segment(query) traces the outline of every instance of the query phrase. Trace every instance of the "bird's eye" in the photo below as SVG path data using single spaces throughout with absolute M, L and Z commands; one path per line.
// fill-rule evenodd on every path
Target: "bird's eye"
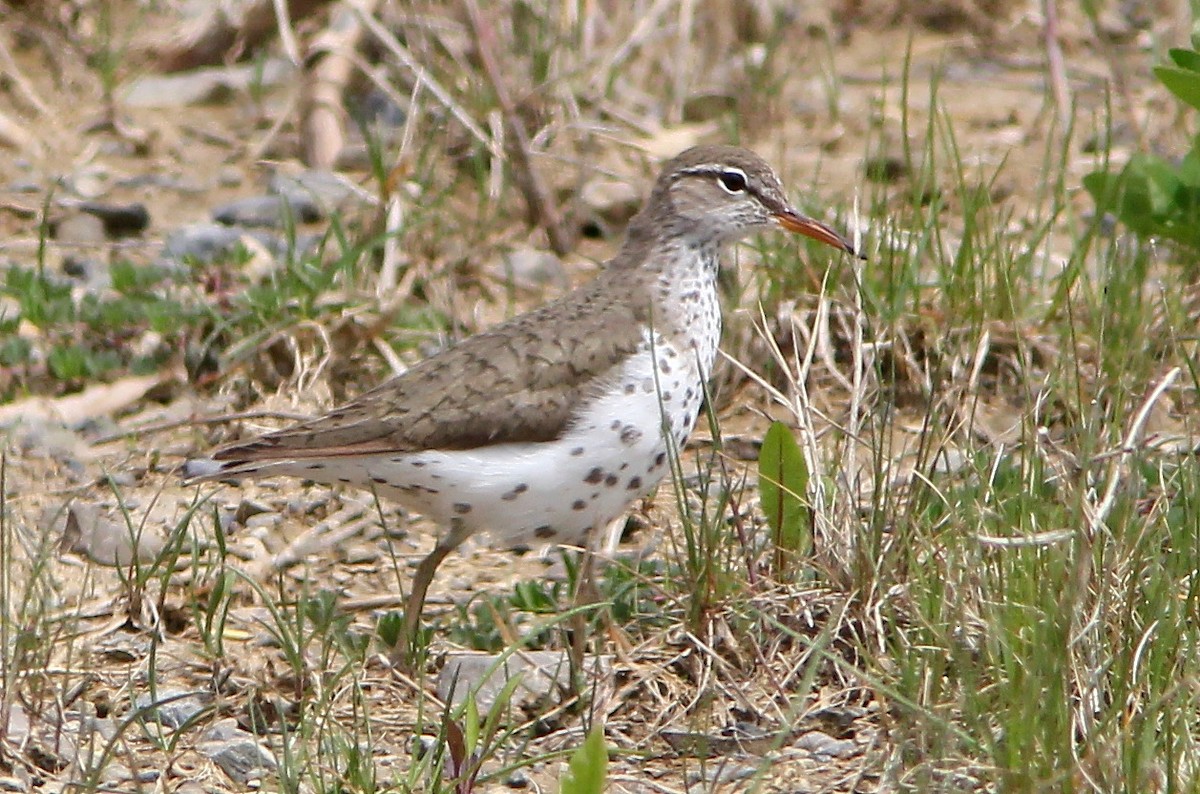
M 746 176 L 744 172 L 734 169 L 729 169 L 721 172 L 718 177 L 718 182 L 723 189 L 732 194 L 740 193 L 745 191 L 747 187 Z

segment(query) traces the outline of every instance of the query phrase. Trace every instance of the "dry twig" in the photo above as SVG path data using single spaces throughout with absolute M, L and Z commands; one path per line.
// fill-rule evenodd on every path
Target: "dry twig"
M 310 47 L 304 91 L 303 147 L 305 163 L 314 168 L 329 169 L 333 167 L 345 141 L 345 119 L 343 96 L 353 73 L 355 61 L 351 54 L 362 44 L 364 30 L 360 15 L 371 14 L 376 5 L 376 0 L 363 0 L 355 10 L 341 4 L 334 10 L 328 27 L 314 39 Z
M 574 243 L 561 221 L 561 217 L 547 189 L 539 178 L 531 160 L 529 135 L 517 112 L 517 108 L 510 95 L 495 55 L 495 37 L 493 28 L 485 22 L 475 0 L 465 0 L 477 51 L 486 76 L 499 104 L 505 130 L 504 143 L 513 167 L 515 180 L 526 200 L 529 222 L 545 229 L 552 250 L 561 257 L 572 250 Z
M 159 69 L 167 72 L 182 71 L 203 66 L 219 65 L 234 55 L 254 48 L 273 34 L 281 31 L 282 26 L 276 15 L 275 0 L 256 0 L 238 7 L 240 14 L 232 18 L 225 3 L 213 3 L 210 13 L 198 22 L 190 21 L 149 45 L 147 49 L 153 53 Z M 316 12 L 331 0 L 289 0 L 286 7 L 290 20 L 302 19 Z

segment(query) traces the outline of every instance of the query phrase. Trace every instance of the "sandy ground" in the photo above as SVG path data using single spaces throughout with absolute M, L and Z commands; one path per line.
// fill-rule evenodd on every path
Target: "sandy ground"
M 218 425 L 188 426 L 183 419 L 223 413 L 234 395 L 220 383 L 183 383 L 174 370 L 162 375 L 150 398 L 126 399 L 112 412 L 93 401 L 79 410 L 88 420 L 67 431 L 38 423 L 9 437 L 6 469 L 9 572 L 5 597 L 30 599 L 23 613 L 54 615 L 17 690 L 43 749 L 41 762 L 8 764 L 10 777 L 44 782 L 48 791 L 82 772 L 53 737 L 55 724 L 78 731 L 80 714 L 121 717 L 155 665 L 158 688 L 212 691 L 217 712 L 247 727 L 255 708 L 293 709 L 298 683 L 269 634 L 263 599 L 284 600 L 327 589 L 338 591 L 354 628 L 369 630 L 378 611 L 399 606 L 395 595 L 433 539 L 425 522 L 385 505 L 382 527 L 372 504 L 360 494 L 282 481 L 247 487 L 184 487 L 173 469 L 184 456 L 206 449 L 228 432 Z M 1019 227 L 1037 189 L 1053 122 L 1036 19 L 1003 21 L 985 38 L 966 30 L 856 28 L 828 48 L 814 41 L 784 48 L 797 62 L 761 119 L 746 125 L 751 144 L 776 164 L 807 207 L 848 206 L 871 192 L 863 163 L 900 155 L 905 130 L 901 103 L 905 48 L 909 50 L 907 134 L 910 144 L 921 147 L 933 81 L 968 174 L 1001 171 L 989 189 Z M 28 123 L 37 132 L 41 152 L 0 158 L 0 185 L 98 179 L 106 202 L 141 201 L 153 209 L 151 229 L 119 250 L 135 261 L 151 261 L 165 233 L 179 225 L 204 220 L 214 204 L 252 193 L 270 166 L 250 156 L 266 133 L 271 109 L 282 106 L 286 85 L 265 95 L 266 114 L 245 98 L 171 111 L 121 110 L 141 146 L 110 131 L 86 132 L 104 113 L 94 75 L 66 53 L 56 82 L 35 47 L 17 54 L 50 112 Z M 829 676 L 802 702 L 805 721 L 835 713 L 850 716 L 824 735 L 849 742 L 834 755 L 781 739 L 705 762 L 672 753 L 662 733 L 691 730 L 710 735 L 746 720 L 743 712 L 775 713 L 769 675 L 715 682 L 715 704 L 688 709 L 679 705 L 700 696 L 684 641 L 669 634 L 665 642 L 634 647 L 632 664 L 596 697 L 592 712 L 605 717 L 613 743 L 634 754 L 612 762 L 612 791 L 667 791 L 740 790 L 765 757 L 772 760 L 763 791 L 887 791 L 885 761 L 893 752 L 872 697 Z M 83 505 L 118 523 L 117 498 L 148 536 L 165 538 L 200 498 L 205 504 L 184 539 L 188 559 L 164 591 L 159 577 L 129 583 L 124 572 L 95 564 L 81 550 L 104 556 L 105 543 L 75 539 L 59 548 L 67 504 Z M 357 693 L 328 693 L 321 698 L 334 725 L 364 704 L 372 711 L 374 759 L 382 779 L 409 765 L 416 691 L 377 657 L 357 673 Z M 535 550 L 519 557 L 472 542 L 443 565 L 431 594 L 429 613 L 439 625 L 452 618 L 450 604 L 532 580 L 555 581 L 563 576 L 560 558 Z M 155 750 L 140 728 L 114 742 L 112 784 L 126 791 L 141 765 L 169 758 L 162 791 L 238 790 L 197 747 L 199 727 L 166 752 Z M 229 562 L 259 574 L 263 593 L 238 581 L 222 655 L 203 645 L 194 601 L 212 592 L 216 562 L 211 537 L 214 511 L 229 519 Z M 1073 22 L 1063 28 L 1070 83 L 1084 125 L 1101 112 L 1112 63 Z M 0 206 L 0 259 L 28 267 L 38 255 L 38 221 L 22 210 L 39 210 L 43 194 L 9 192 Z M 1128 97 L 1116 97 L 1115 112 L 1132 114 L 1157 139 L 1170 140 L 1170 103 L 1150 89 L 1137 47 L 1124 42 L 1120 62 L 1129 69 Z M 666 489 L 640 509 L 626 552 L 641 548 L 667 553 L 677 532 L 674 499 Z M 734 441 L 761 437 L 767 399 L 745 386 L 729 398 L 722 425 Z M 257 405 L 236 405 L 307 414 L 329 404 L 331 389 L 319 373 L 308 391 L 287 382 Z M 281 574 L 270 573 L 270 559 L 323 521 L 346 536 Z M 578 720 L 560 715 L 549 720 L 529 749 L 540 752 L 578 744 Z M 613 243 L 588 241 L 566 264 L 572 281 L 583 281 Z M 503 315 L 505 308 L 459 300 L 470 325 L 483 325 Z M 1075 179 L 1094 168 L 1093 155 L 1076 143 L 1066 156 Z M 1071 241 L 1057 232 L 1045 246 L 1047 268 L 1064 261 Z M 525 774 L 549 791 L 559 762 L 539 762 Z M 1128 124 L 1114 124 L 1114 158 L 1136 145 Z M 656 146 L 690 139 L 694 128 L 664 130 Z M 807 601 L 818 618 L 835 608 L 824 595 Z M 619 177 L 643 191 L 648 174 L 628 169 Z M 317 366 L 315 346 L 297 346 L 304 368 Z M 67 251 L 51 244 L 46 266 L 58 269 Z M 543 296 L 531 289 L 518 296 L 520 306 L 536 304 Z M 951 206 L 946 215 L 947 240 L 960 222 Z M 453 646 L 444 634 L 433 641 L 439 653 Z M 150 658 L 153 625 L 165 626 Z M 288 157 L 286 140 L 269 159 Z M 503 778 L 484 790 L 506 790 Z M 181 423 L 152 433 L 145 427 Z M 248 420 L 242 431 L 268 422 Z

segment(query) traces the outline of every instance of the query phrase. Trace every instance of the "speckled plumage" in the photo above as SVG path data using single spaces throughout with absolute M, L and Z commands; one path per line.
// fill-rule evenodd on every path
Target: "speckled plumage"
M 407 618 L 412 630 L 432 574 L 444 555 L 476 531 L 486 531 L 508 545 L 539 540 L 581 543 L 592 529 L 611 522 L 658 483 L 668 470 L 669 446 L 682 448 L 696 420 L 706 379 L 714 363 L 721 327 L 717 279 L 721 246 L 754 230 L 776 224 L 852 252 L 852 246 L 829 228 L 800 215 L 791 207 L 775 174 L 756 154 L 736 147 L 706 146 L 691 148 L 666 164 L 644 208 L 630 223 L 625 244 L 595 280 L 559 299 L 460 342 L 323 416 L 217 450 L 210 460 L 190 462 L 190 473 L 202 478 L 257 477 L 280 474 L 371 488 L 425 514 L 449 530 L 417 572 Z

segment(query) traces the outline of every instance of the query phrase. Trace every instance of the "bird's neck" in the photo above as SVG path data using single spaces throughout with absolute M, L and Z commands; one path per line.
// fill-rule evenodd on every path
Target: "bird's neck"
M 710 280 L 715 284 L 723 240 L 718 234 L 708 234 L 688 219 L 655 212 L 648 208 L 631 219 L 621 250 L 612 262 L 611 270 L 640 270 L 656 278 L 678 279 L 691 281 L 695 279 Z
M 631 224 L 625 243 L 597 281 L 596 289 L 615 287 L 633 304 L 636 316 L 671 336 L 700 344 L 704 366 L 709 367 L 720 329 L 719 302 L 717 280 L 722 240 L 681 233 L 669 233 L 663 228 Z

